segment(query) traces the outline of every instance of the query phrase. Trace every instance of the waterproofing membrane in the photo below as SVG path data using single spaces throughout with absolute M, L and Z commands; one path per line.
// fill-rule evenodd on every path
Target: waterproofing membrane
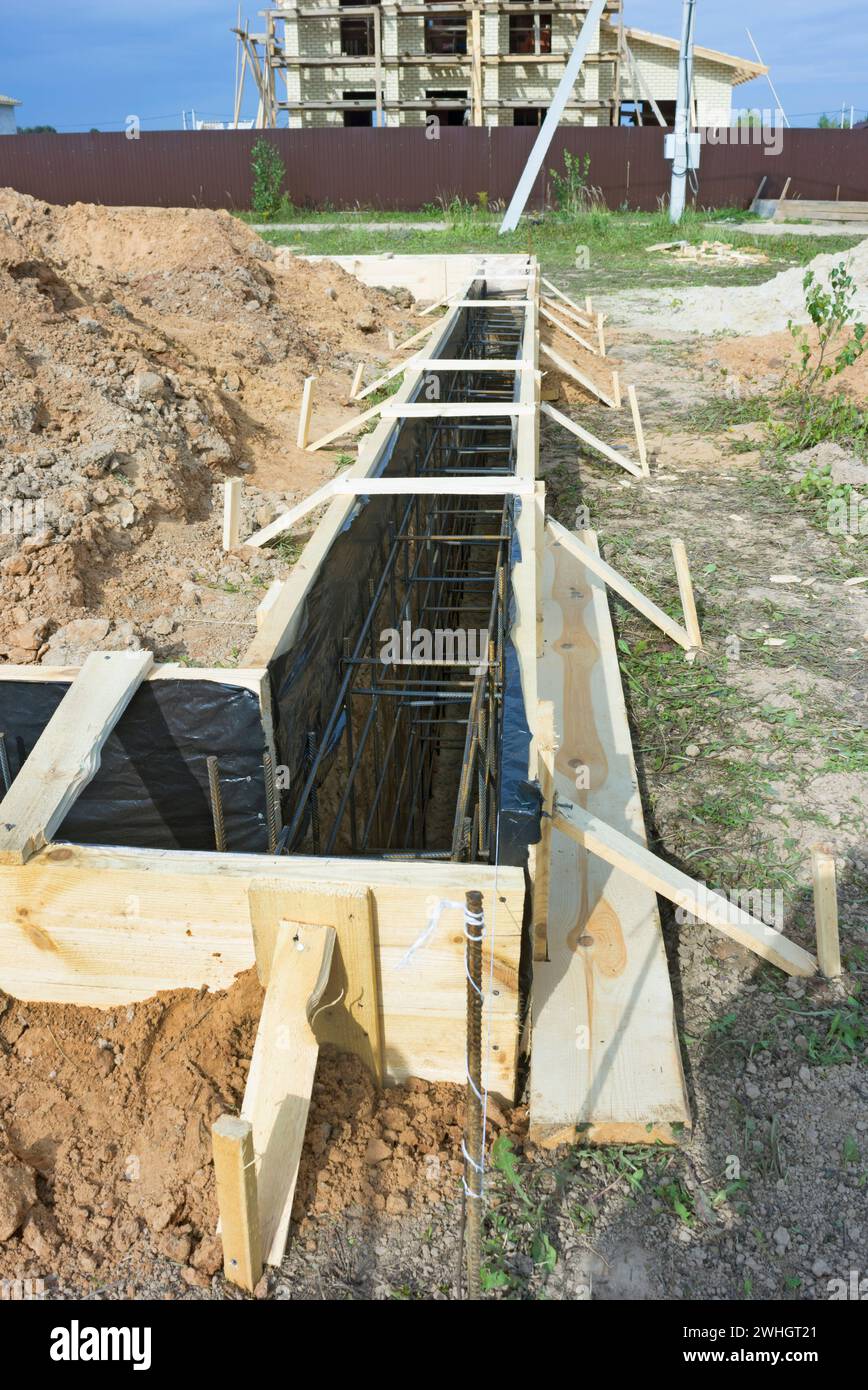
M 205 759 L 212 754 L 219 759 L 227 848 L 237 852 L 268 852 L 263 759 L 265 744 L 258 698 L 251 690 L 211 681 L 166 678 L 142 683 L 102 749 L 101 765 L 92 781 L 84 788 L 54 837 L 75 843 L 147 848 L 213 850 L 214 840 Z M 68 689 L 69 682 L 0 681 L 0 729 L 5 731 L 11 772 L 14 779 Z

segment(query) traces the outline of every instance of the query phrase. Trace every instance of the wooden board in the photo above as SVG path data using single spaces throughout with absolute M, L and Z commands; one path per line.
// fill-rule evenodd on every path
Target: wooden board
M 0 864 L 21 864 L 51 839 L 77 798 L 99 769 L 102 749 L 111 732 L 154 660 L 150 652 L 91 652 L 44 729 L 0 806 Z
M 779 200 L 773 221 L 778 222 L 809 220 L 868 223 L 868 201 L 845 201 L 795 199 L 791 200 Z
M 325 924 L 335 929 L 337 940 L 326 999 L 337 1002 L 319 1013 L 315 1032 L 320 1043 L 331 1042 L 341 1050 L 356 1053 L 370 1070 L 378 1084 L 382 1084 L 384 1073 L 382 1022 L 379 1007 L 380 992 L 372 896 L 368 888 L 324 885 L 315 895 L 289 890 L 278 880 L 265 878 L 252 881 L 249 892 L 250 916 L 260 983 L 268 985 L 279 923 L 290 916 L 297 922 Z
M 262 1257 L 267 1264 L 276 1265 L 283 1261 L 319 1048 L 309 1017 L 323 996 L 329 976 L 336 933 L 331 928 L 286 921 L 279 923 L 275 932 L 270 974 L 241 1109 L 241 1119 L 250 1122 L 256 1167 L 258 1205 Z
M 486 962 L 493 956 L 497 995 L 491 1003 L 492 1089 L 507 1099 L 513 1094 L 518 1044 L 518 980 L 525 879 L 521 869 L 429 862 L 402 863 L 367 860 L 101 848 L 53 845 L 17 868 L 0 866 L 0 989 L 18 998 L 110 1008 L 148 998 L 160 990 L 179 988 L 229 989 L 237 973 L 255 964 L 248 900 L 249 885 L 266 874 L 284 884 L 288 893 L 322 894 L 322 890 L 370 888 L 376 937 L 385 1074 L 391 1081 L 413 1076 L 464 1083 L 466 993 L 462 911 L 445 910 L 434 938 L 401 969 L 399 964 L 425 927 L 429 902 L 443 899 L 461 902 L 469 888 L 483 891 L 489 934 L 485 948 Z
M 591 1142 L 672 1142 L 676 1126 L 689 1123 L 670 983 L 655 894 L 622 873 L 587 855 L 561 834 L 553 835 L 549 887 L 548 960 L 534 962 L 530 1104 L 531 1134 L 540 1142 L 553 1145 L 581 1135 Z M 626 832 L 644 839 L 643 817 L 605 585 L 563 548 L 548 544 L 545 550 L 543 573 L 544 646 L 539 668 L 539 698 L 554 702 L 556 735 L 555 784 L 558 797 L 585 805 Z M 576 777 L 581 765 L 588 768 L 588 791 L 576 790 Z

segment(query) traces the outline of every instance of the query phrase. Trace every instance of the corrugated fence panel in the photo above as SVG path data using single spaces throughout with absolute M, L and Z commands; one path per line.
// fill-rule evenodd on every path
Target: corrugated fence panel
M 537 133 L 526 127 L 464 128 L 442 126 L 435 140 L 424 127 L 283 130 L 264 133 L 278 148 L 287 167 L 287 189 L 297 206 L 369 207 L 412 210 L 460 197 L 473 202 L 482 191 L 493 201 L 510 199 Z M 188 206 L 237 209 L 251 206 L 250 149 L 263 133 L 252 131 L 205 131 L 197 132 L 142 132 L 139 139 L 127 139 L 123 133 L 0 136 L 0 184 L 54 203 L 89 202 L 117 205 Z M 764 197 L 778 197 L 788 176 L 791 197 L 868 200 L 868 129 L 851 131 L 797 130 L 763 133 L 766 143 L 741 143 L 757 137 L 754 131 L 726 131 L 727 143 L 716 143 L 715 132 L 705 132 L 696 200 L 703 207 L 747 206 L 765 176 Z M 539 208 L 550 195 L 550 170 L 563 168 L 563 150 L 590 157 L 589 184 L 600 189 L 608 206 L 653 210 L 668 193 L 671 166 L 663 159 L 663 133 L 657 126 L 638 128 L 559 128 L 534 189 L 532 205 Z

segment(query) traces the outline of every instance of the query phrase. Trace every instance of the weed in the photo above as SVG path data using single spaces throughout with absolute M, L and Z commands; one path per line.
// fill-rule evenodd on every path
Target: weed
M 251 154 L 251 164 L 253 176 L 252 202 L 252 211 L 262 222 L 273 221 L 280 212 L 283 200 L 282 189 L 286 174 L 285 166 L 276 146 L 261 137 L 254 145 Z

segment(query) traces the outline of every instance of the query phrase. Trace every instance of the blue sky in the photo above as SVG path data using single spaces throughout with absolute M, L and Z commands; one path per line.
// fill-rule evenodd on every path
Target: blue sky
M 81 0 L 37 8 L 20 0 L 0 0 L 0 92 L 22 99 L 18 124 L 52 124 L 59 129 L 120 128 L 128 114 L 140 115 L 144 128 L 180 128 L 182 108 L 209 119 L 227 118 L 231 110 L 235 56 L 230 27 L 235 21 L 236 4 L 222 0 Z M 853 102 L 859 115 L 868 115 L 868 4 L 863 0 L 698 0 L 697 42 L 742 56 L 752 56 L 745 29 L 749 25 L 793 124 L 815 125 L 819 111 L 835 112 Z M 681 0 L 625 0 L 626 23 L 677 37 L 680 29 Z M 768 84 L 761 80 L 738 88 L 738 105 L 771 106 Z M 255 25 L 265 0 L 254 0 L 241 10 Z

